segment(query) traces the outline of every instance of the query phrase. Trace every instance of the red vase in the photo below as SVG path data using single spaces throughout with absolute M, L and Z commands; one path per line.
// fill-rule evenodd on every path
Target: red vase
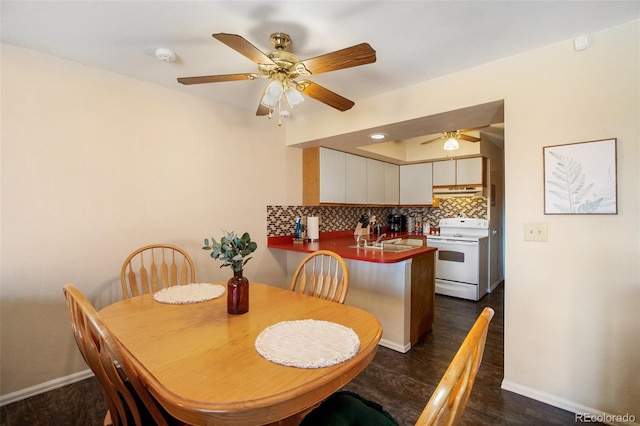
M 248 312 L 249 306 L 249 283 L 247 278 L 243 277 L 243 270 L 238 271 L 234 271 L 234 276 L 228 280 L 227 299 L 227 308 L 229 314 L 242 314 Z

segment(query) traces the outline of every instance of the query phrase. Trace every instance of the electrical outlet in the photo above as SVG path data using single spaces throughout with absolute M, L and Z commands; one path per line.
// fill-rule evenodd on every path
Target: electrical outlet
M 547 242 L 547 222 L 529 222 L 524 224 L 524 241 L 532 241 Z

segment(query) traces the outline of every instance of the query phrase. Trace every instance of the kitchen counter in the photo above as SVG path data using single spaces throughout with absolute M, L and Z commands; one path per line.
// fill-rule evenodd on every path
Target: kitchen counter
M 293 243 L 293 236 L 268 237 L 267 248 L 283 250 L 286 255 L 277 257 L 284 262 L 283 267 L 290 281 L 296 268 L 307 254 L 319 250 L 330 250 L 339 254 L 345 261 L 349 274 L 349 288 L 345 303 L 368 311 L 375 315 L 383 325 L 383 335 L 379 344 L 402 353 L 406 352 L 419 340 L 432 329 L 435 297 L 435 253 L 437 249 L 433 247 L 420 246 L 401 252 L 384 251 L 379 249 L 351 248 L 357 240 L 352 231 L 339 231 L 321 234 L 318 242 Z M 426 238 L 424 234 L 406 233 L 387 233 L 383 240 L 398 238 Z M 375 241 L 376 237 L 371 234 L 367 240 Z
M 307 253 L 311 253 L 318 250 L 329 250 L 335 252 L 345 259 L 379 263 L 394 263 L 407 260 L 422 254 L 436 251 L 436 248 L 424 246 L 400 252 L 395 252 L 366 248 L 351 248 L 350 246 L 354 245 L 357 237 L 353 235 L 353 231 L 339 231 L 333 232 L 321 233 L 318 242 L 293 243 L 293 235 L 286 236 L 268 237 L 267 247 L 291 251 Z M 383 240 L 399 238 L 426 238 L 426 235 L 414 233 L 401 232 L 399 233 L 387 233 Z M 370 241 L 375 241 L 377 236 L 373 234 L 362 237 Z

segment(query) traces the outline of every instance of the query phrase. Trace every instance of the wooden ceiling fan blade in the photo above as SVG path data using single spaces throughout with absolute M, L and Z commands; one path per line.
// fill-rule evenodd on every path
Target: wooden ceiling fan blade
M 422 145 L 437 141 L 445 138 L 446 137 L 443 136 L 439 137 L 423 142 L 419 143 Z
M 273 64 L 273 61 L 264 53 L 242 37 L 236 34 L 216 33 L 211 36 L 230 47 L 257 64 Z
M 489 125 L 483 125 L 485 126 L 481 126 L 472 128 L 461 129 L 458 131 L 462 133 L 465 132 L 472 131 L 481 129 L 487 127 L 489 127 Z
M 306 95 L 330 106 L 341 111 L 346 111 L 353 107 L 355 103 L 348 99 L 343 97 L 332 91 L 312 82 L 307 80 L 304 80 L 298 83 L 296 82 L 297 89 Z
M 301 62 L 312 74 L 317 74 L 341 69 L 363 65 L 376 62 L 376 53 L 367 42 L 353 46 L 316 57 L 305 60 Z
M 259 103 L 258 106 L 256 113 L 256 116 L 264 116 L 269 114 L 269 108 L 263 105 L 261 104 L 263 103 Z
M 233 81 L 248 80 L 252 80 L 260 77 L 256 74 L 250 73 L 245 73 L 243 74 L 234 74 L 220 75 L 204 76 L 186 77 L 178 78 L 177 81 L 182 84 L 188 85 L 195 84 L 211 83 Z
M 477 142 L 481 140 L 480 138 L 475 137 L 463 134 L 460 134 L 455 138 L 471 142 Z

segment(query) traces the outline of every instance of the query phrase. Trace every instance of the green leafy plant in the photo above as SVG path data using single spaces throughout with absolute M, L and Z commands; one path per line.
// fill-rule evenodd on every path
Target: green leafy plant
M 221 238 L 219 242 L 212 238 L 210 243 L 209 239 L 205 238 L 203 250 L 211 250 L 211 257 L 214 259 L 219 259 L 223 261 L 221 267 L 229 265 L 234 272 L 241 271 L 251 257 L 246 257 L 257 249 L 257 244 L 251 240 L 249 233 L 245 233 L 240 237 L 233 232 L 222 231 L 225 233 Z

